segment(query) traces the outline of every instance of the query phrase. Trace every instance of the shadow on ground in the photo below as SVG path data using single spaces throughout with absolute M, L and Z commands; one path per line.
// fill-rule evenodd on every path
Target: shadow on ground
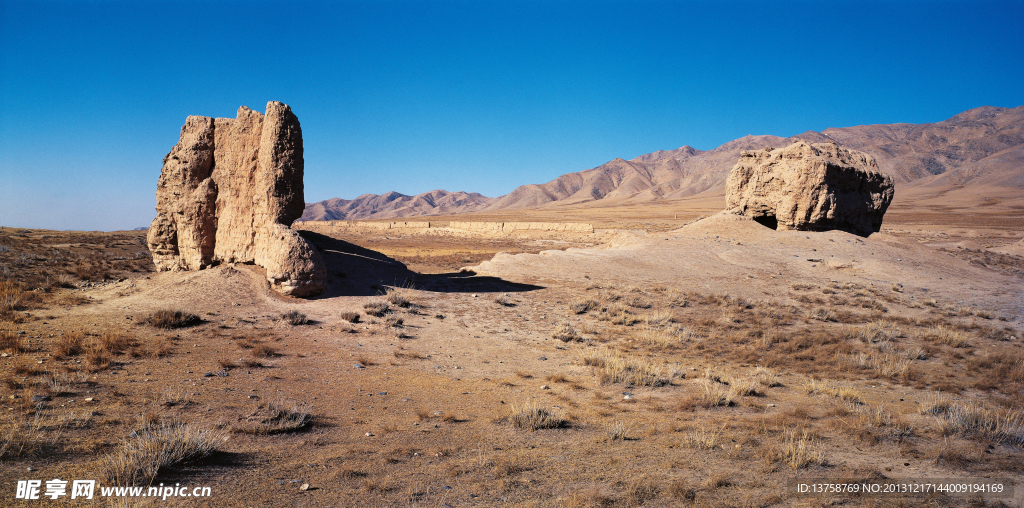
M 472 292 L 496 292 L 507 293 L 531 291 L 544 288 L 537 285 L 511 282 L 495 277 L 478 276 L 473 272 L 463 272 L 436 274 L 422 274 L 409 270 L 404 264 L 381 253 L 321 234 L 309 231 L 300 231 L 301 235 L 319 250 L 326 264 L 329 290 L 313 299 L 321 299 L 342 296 L 372 296 L 381 294 L 386 286 L 409 287 L 424 291 L 457 293 Z

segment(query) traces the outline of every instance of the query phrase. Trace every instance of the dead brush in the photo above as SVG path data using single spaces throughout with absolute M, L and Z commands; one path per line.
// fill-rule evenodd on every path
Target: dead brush
M 282 314 L 281 319 L 290 325 L 295 326 L 304 325 L 310 323 L 310 321 L 306 315 L 296 310 L 292 310 Z
M 169 309 L 161 309 L 153 312 L 141 320 L 142 322 L 157 328 L 168 329 L 180 328 L 197 325 L 203 321 L 198 315 L 186 311 Z
M 12 312 L 25 309 L 34 298 L 33 292 L 25 291 L 21 283 L 7 279 L 0 279 L 0 316 L 10 316 Z
M 929 339 L 954 348 L 964 348 L 970 345 L 969 335 L 963 331 L 957 330 L 947 326 L 942 325 L 938 325 L 928 330 L 923 338 Z
M 81 329 L 64 332 L 56 342 L 55 356 L 58 358 L 77 356 L 85 351 L 83 343 L 85 334 Z
M 698 395 L 696 402 L 697 405 L 707 408 L 719 406 L 730 406 L 735 405 L 734 396 L 723 384 L 715 382 L 709 379 L 700 379 L 697 383 L 701 390 Z
M 8 329 L 0 329 L 0 350 L 6 351 L 12 353 L 19 353 L 26 352 L 27 349 L 22 340 L 20 335 Z
M 404 323 L 404 319 L 398 315 L 390 314 L 384 319 L 384 326 L 391 328 L 398 328 L 402 327 Z
M 666 303 L 671 306 L 676 307 L 686 307 L 688 303 L 687 296 L 685 293 L 677 289 L 671 289 L 666 291 L 664 295 Z
M 623 301 L 627 306 L 640 309 L 647 309 L 652 307 L 651 302 L 641 296 L 631 296 L 624 299 Z
M 374 302 L 369 302 L 364 305 L 364 311 L 369 315 L 375 317 L 382 317 L 389 312 L 390 312 L 390 308 L 387 302 L 383 301 L 372 301 Z
M 805 385 L 805 393 L 809 395 L 819 393 L 828 395 L 839 398 L 845 401 L 856 403 L 860 402 L 860 393 L 852 387 L 836 385 L 834 382 L 826 380 L 819 380 L 809 379 Z
M 131 437 L 122 442 L 116 451 L 100 459 L 100 474 L 105 483 L 121 486 L 151 484 L 161 469 L 206 456 L 214 452 L 227 436 L 224 431 L 186 423 L 168 423 L 157 425 L 147 425 L 135 431 L 136 437 Z
M 351 311 L 347 311 L 340 314 L 340 318 L 343 320 L 354 324 L 360 322 L 360 313 Z
M 539 407 L 534 404 L 527 403 L 521 406 L 512 405 L 510 408 L 510 414 L 509 419 L 514 427 L 534 431 L 543 429 L 560 428 L 566 426 L 569 422 L 549 411 L 547 408 Z
M 635 386 L 649 386 L 656 387 L 670 384 L 673 378 L 680 377 L 681 371 L 670 371 L 663 366 L 641 357 L 631 356 L 625 356 L 611 349 L 602 349 L 584 353 L 581 358 L 583 364 L 596 368 L 599 380 L 602 384 L 613 383 L 623 383 Z
M 949 402 L 941 404 L 934 404 L 929 407 L 930 414 L 934 415 L 948 428 L 953 432 L 968 438 L 987 439 L 997 442 L 1024 448 L 1024 416 L 1021 412 L 1012 410 L 1000 411 L 992 410 L 972 402 Z
M 755 371 L 753 375 L 754 379 L 764 387 L 769 388 L 782 386 L 778 373 L 775 371 L 766 367 L 760 366 L 755 369 Z
M 13 371 L 16 375 L 32 377 L 33 376 L 37 376 L 45 373 L 45 370 L 40 366 L 38 362 L 21 356 L 14 365 Z
M 574 313 L 578 315 L 584 314 L 589 311 L 600 307 L 600 303 L 593 299 L 572 299 L 569 304 L 569 309 Z
M 775 459 L 787 464 L 795 470 L 815 465 L 821 466 L 826 464 L 825 454 L 821 447 L 808 431 L 794 430 L 786 430 L 781 441 L 775 451 Z
M 389 287 L 385 289 L 385 297 L 386 301 L 395 306 L 401 308 L 407 308 L 413 305 L 412 297 L 415 289 L 411 286 L 399 287 Z
M 276 350 L 272 347 L 262 343 L 254 345 L 251 350 L 251 355 L 255 358 L 269 358 L 277 356 Z
M 312 418 L 309 405 L 297 402 L 289 403 L 282 401 L 272 401 L 260 405 L 258 409 L 246 418 L 255 425 L 237 427 L 231 430 L 238 433 L 258 435 L 268 435 L 299 431 L 304 429 L 312 423 Z
M 581 342 L 585 340 L 580 336 L 570 322 L 561 322 L 558 326 L 552 333 L 551 338 L 564 342 Z
M 0 459 L 17 458 L 33 455 L 59 442 L 63 428 L 60 426 L 48 432 L 41 413 L 37 412 L 32 419 L 21 416 L 7 419 L 0 428 Z
M 107 330 L 101 333 L 96 343 L 98 347 L 113 355 L 119 355 L 125 352 L 129 348 L 137 345 L 137 341 L 123 332 L 111 330 Z
M 694 429 L 683 433 L 682 440 L 682 444 L 687 447 L 708 450 L 712 450 L 718 446 L 719 439 L 721 432 L 715 432 L 704 429 Z
M 502 293 L 494 297 L 493 301 L 498 304 L 505 307 L 512 307 L 516 305 L 512 300 L 507 293 Z

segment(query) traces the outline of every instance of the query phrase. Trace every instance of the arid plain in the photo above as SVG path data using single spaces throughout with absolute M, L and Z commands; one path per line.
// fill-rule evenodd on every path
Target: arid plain
M 327 264 L 328 292 L 306 300 L 272 292 L 259 266 L 225 263 L 198 271 L 155 272 L 144 232 L 86 233 L 0 228 L 1 474 L 7 490 L 18 479 L 95 479 L 108 484 L 210 486 L 210 499 L 106 499 L 111 506 L 937 506 L 1020 506 L 1024 491 L 1024 252 L 1024 209 L 1017 194 L 950 183 L 905 187 L 900 182 L 880 232 L 864 237 L 840 231 L 776 231 L 742 216 L 725 214 L 722 192 L 641 202 L 605 200 L 400 219 L 432 222 L 432 228 L 296 224 Z M 1006 479 L 1018 483 L 1015 497 L 799 495 L 789 485 L 794 480 Z M 591 223 L 593 231 L 528 230 L 505 232 L 454 228 L 454 223 Z M 5 490 L 2 505 L 75 506 L 76 500 L 16 502 Z M 161 454 L 144 447 L 170 435 L 183 449 Z
M 1022 437 L 1021 256 L 988 251 L 1020 241 L 1019 223 L 996 229 L 982 218 L 949 228 L 893 213 L 882 232 L 864 239 L 844 232 L 812 233 L 770 230 L 746 218 L 720 215 L 695 221 L 680 207 L 680 229 L 667 218 L 647 224 L 618 210 L 633 229 L 598 228 L 592 235 L 445 236 L 369 230 L 337 239 L 313 235 L 330 266 L 331 293 L 308 301 L 275 295 L 251 265 L 221 266 L 198 272 L 152 272 L 142 232 L 70 233 L 3 228 L 0 236 L 7 273 L 3 341 L 5 479 L 31 476 L 104 479 L 129 433 L 148 426 L 186 422 L 212 433 L 216 453 L 160 470 L 154 482 L 212 486 L 215 495 L 197 505 L 222 506 L 555 506 L 677 506 L 828 506 L 834 499 L 801 497 L 786 489 L 791 478 L 1022 478 Z M 974 500 L 938 495 L 925 498 L 853 497 L 853 505 L 964 506 Z M 188 327 L 161 329 L 145 321 L 160 310 L 185 310 L 201 319 Z M 196 505 L 196 500 L 121 501 L 122 505 Z M 952 418 L 958 410 L 975 411 L 975 427 Z

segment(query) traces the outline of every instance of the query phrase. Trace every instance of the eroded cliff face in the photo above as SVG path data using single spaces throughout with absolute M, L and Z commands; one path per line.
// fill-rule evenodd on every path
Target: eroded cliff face
M 150 227 L 148 240 L 157 270 L 198 270 L 217 262 L 254 263 L 266 269 L 268 281 L 276 291 L 295 296 L 311 296 L 325 290 L 326 272 L 323 261 L 316 249 L 288 226 L 304 212 L 302 127 L 288 105 L 273 101 L 268 103 L 265 115 L 241 106 L 235 119 L 189 116 L 182 128 L 179 141 L 164 159 L 156 193 L 158 214 Z
M 861 152 L 843 148 L 834 143 L 809 143 L 798 141 L 785 148 L 744 151 L 728 177 L 726 185 L 726 208 L 750 217 L 768 226 L 781 230 L 800 230 L 817 231 L 837 229 L 864 236 L 880 230 L 884 214 L 893 198 L 893 183 L 891 177 L 880 172 L 874 157 Z

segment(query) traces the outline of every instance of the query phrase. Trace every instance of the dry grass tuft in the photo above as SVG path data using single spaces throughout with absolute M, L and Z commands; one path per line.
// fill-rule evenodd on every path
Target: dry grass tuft
M 584 314 L 589 311 L 600 307 L 600 303 L 592 299 L 573 299 L 569 304 L 569 309 L 577 315 Z
M 994 411 L 972 402 L 956 402 L 943 399 L 937 396 L 923 403 L 920 412 L 936 416 L 942 424 L 953 432 L 966 437 L 986 439 L 1020 447 L 1024 447 L 1024 415 L 1018 411 Z
M 11 330 L 5 329 L 0 329 L 0 350 L 15 353 L 25 352 L 27 350 L 20 336 Z
M 805 392 L 809 395 L 816 393 L 821 393 L 836 397 L 848 402 L 856 403 L 860 402 L 860 394 L 856 389 L 846 386 L 840 386 L 831 381 L 825 380 L 819 380 L 809 379 L 805 386 Z
M 296 310 L 291 310 L 281 315 L 282 319 L 293 326 L 304 325 L 309 323 L 310 321 L 306 315 Z
M 508 307 L 512 307 L 516 305 L 511 299 L 507 293 L 503 293 L 495 296 L 493 301 L 498 304 L 502 306 Z
M 407 308 L 413 305 L 412 296 L 413 296 L 414 288 L 410 286 L 406 287 L 388 287 L 385 291 L 385 300 L 395 306 L 401 308 Z
M 808 431 L 787 430 L 784 435 L 782 442 L 776 450 L 776 459 L 785 463 L 794 469 L 805 468 L 814 465 L 822 466 L 826 464 L 824 452 Z
M 704 407 L 726 406 L 730 406 L 734 405 L 734 398 L 735 394 L 725 388 L 725 385 L 716 382 L 710 379 L 705 378 L 698 381 L 701 391 L 698 396 L 697 404 Z
M 387 302 L 383 301 L 376 301 L 372 302 L 369 302 L 364 305 L 364 309 L 367 314 L 371 316 L 378 317 L 382 317 L 390 311 L 390 308 Z
M 260 405 L 257 411 L 249 416 L 249 420 L 257 422 L 252 426 L 244 426 L 233 429 L 234 432 L 257 435 L 268 435 L 299 431 L 304 429 L 312 423 L 312 418 L 309 405 L 301 403 L 292 403 L 288 404 L 283 401 L 274 401 Z
M 358 323 L 360 320 L 360 313 L 351 311 L 347 311 L 340 314 L 341 319 L 350 323 Z
M 192 424 L 176 424 L 148 425 L 136 431 L 137 437 L 126 438 L 117 451 L 100 459 L 101 476 L 106 483 L 117 485 L 148 485 L 153 481 L 161 469 L 192 460 L 204 457 L 214 452 L 226 436 L 225 432 Z
M 580 336 L 570 322 L 562 322 L 552 333 L 551 338 L 565 342 L 582 342 L 584 339 Z
M 64 358 L 79 355 L 85 351 L 83 343 L 85 333 L 80 329 L 78 330 L 68 331 L 59 337 L 56 343 L 55 356 L 58 358 Z
M 158 328 L 167 329 L 179 328 L 191 326 L 201 323 L 201 319 L 198 315 L 180 310 L 163 309 L 155 311 L 143 319 L 142 322 Z
M 926 333 L 925 337 L 955 348 L 963 348 L 970 346 L 969 336 L 967 333 L 943 325 L 939 325 L 932 328 Z
M 651 308 L 652 305 L 650 301 L 640 296 L 631 296 L 624 299 L 623 302 L 630 307 L 642 309 L 646 309 Z
M 684 432 L 682 439 L 682 443 L 686 446 L 706 450 L 710 450 L 717 447 L 720 434 L 719 432 L 712 432 L 705 429 L 695 430 Z
M 650 386 L 657 387 L 669 384 L 673 378 L 678 376 L 679 372 L 671 372 L 664 367 L 641 357 L 625 356 L 613 350 L 607 349 L 603 349 L 585 353 L 582 358 L 582 363 L 597 368 L 599 380 L 603 383 L 624 383 L 636 386 Z
M 47 432 L 41 413 L 36 413 L 35 417 L 30 420 L 23 417 L 8 419 L 0 429 L 0 459 L 22 457 L 32 455 L 58 442 L 63 428 L 59 427 L 53 431 Z
M 511 411 L 510 420 L 514 427 L 534 431 L 542 429 L 560 428 L 566 426 L 568 422 L 552 413 L 547 408 L 539 407 L 530 404 L 526 404 L 518 408 L 514 405 L 511 406 Z

